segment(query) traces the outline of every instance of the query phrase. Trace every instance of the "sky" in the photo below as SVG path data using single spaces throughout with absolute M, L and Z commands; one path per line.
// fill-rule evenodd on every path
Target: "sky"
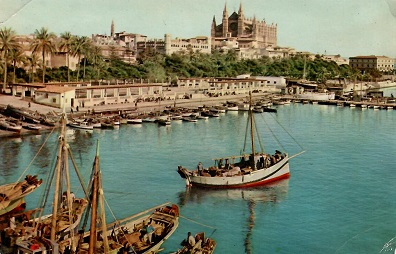
M 284 47 L 291 47 L 299 51 L 307 51 L 317 54 L 340 55 L 344 57 L 363 55 L 383 55 L 396 58 L 396 0 L 217 0 L 61 0 L 0 0 L 0 28 L 5 27 L 11 28 L 18 34 L 31 34 L 37 29 L 44 27 L 58 35 L 67 31 L 80 36 L 90 36 L 94 34 L 110 34 L 111 21 L 115 23 L 115 32 L 123 31 L 145 35 L 152 39 L 162 39 L 166 33 L 170 34 L 174 37 L 187 38 L 198 36 L 210 36 L 210 30 L 213 17 L 216 17 L 217 24 L 221 23 L 223 9 L 226 3 L 229 15 L 238 10 L 241 3 L 246 17 L 254 18 L 278 25 L 278 45 Z

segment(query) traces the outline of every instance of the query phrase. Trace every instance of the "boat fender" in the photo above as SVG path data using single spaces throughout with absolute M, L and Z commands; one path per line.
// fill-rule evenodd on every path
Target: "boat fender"
M 33 244 L 31 245 L 30 246 L 30 250 L 39 250 L 40 249 L 40 245 L 38 244 Z
M 288 90 L 289 94 L 292 94 L 293 92 L 293 88 L 289 88 Z

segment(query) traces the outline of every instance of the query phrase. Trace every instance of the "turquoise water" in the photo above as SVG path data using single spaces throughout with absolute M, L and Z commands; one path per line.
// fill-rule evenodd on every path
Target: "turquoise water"
M 73 155 L 83 175 L 88 176 L 92 165 L 96 141 L 100 140 L 100 155 L 106 200 L 117 218 L 122 218 L 168 201 L 179 204 L 181 215 L 179 227 L 163 246 L 165 254 L 176 250 L 188 231 L 195 233 L 203 231 L 217 241 L 216 253 L 392 253 L 395 246 L 392 239 L 396 236 L 396 203 L 394 198 L 396 191 L 396 136 L 394 130 L 396 119 L 396 111 L 365 109 L 318 105 L 291 104 L 279 106 L 277 114 L 255 114 L 261 137 L 266 137 L 264 147 L 271 154 L 279 141 L 291 155 L 301 152 L 301 145 L 307 152 L 290 160 L 291 177 L 287 180 L 259 188 L 240 190 L 213 190 L 185 189 L 185 183 L 176 172 L 177 165 L 193 168 L 200 160 L 206 167 L 213 164 L 212 158 L 238 154 L 244 143 L 247 113 L 228 112 L 220 117 L 194 123 L 174 122 L 168 127 L 159 127 L 155 124 L 149 123 L 140 126 L 124 125 L 115 130 L 95 130 L 90 133 L 82 131 L 69 130 L 67 135 Z M 0 184 L 16 180 L 28 166 L 48 135 L 42 135 L 0 140 L 0 152 L 2 160 Z M 56 135 L 52 135 L 30 167 L 27 173 L 38 174 L 43 178 L 53 165 Z M 29 208 L 35 207 L 43 191 L 42 187 L 27 198 Z M 75 189 L 76 196 L 81 195 L 81 190 Z M 271 133 L 276 134 L 277 139 L 270 138 Z M 113 220 L 109 211 L 108 220 Z M 271 127 L 269 131 L 261 127 Z M 72 175 L 76 187 L 76 178 Z M 279 127 L 278 122 L 285 128 Z

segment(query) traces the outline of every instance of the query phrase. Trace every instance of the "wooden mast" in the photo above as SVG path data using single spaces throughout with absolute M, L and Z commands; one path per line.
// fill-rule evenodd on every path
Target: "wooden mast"
M 60 143 L 58 151 L 57 159 L 57 163 L 55 168 L 56 172 L 55 192 L 54 194 L 53 205 L 52 216 L 51 225 L 50 240 L 55 241 L 56 239 L 57 217 L 59 202 L 60 177 L 62 164 L 64 160 L 62 152 L 65 146 L 65 114 L 63 114 L 61 120 L 61 130 L 59 140 Z
M 256 169 L 256 167 L 254 159 L 255 152 L 254 137 L 254 128 L 252 108 L 252 96 L 250 91 L 249 90 L 249 95 L 250 99 L 249 104 L 249 114 L 250 120 L 251 138 L 251 147 L 253 160 L 252 163 L 253 164 L 252 167 L 254 169 Z
M 98 203 L 97 201 L 99 173 L 99 155 L 98 153 L 99 143 L 98 141 L 97 148 L 97 152 L 95 157 L 94 166 L 93 186 L 92 197 L 92 211 L 91 215 L 90 232 L 89 250 L 88 254 L 94 254 L 95 252 L 96 238 L 97 238 L 96 231 L 97 209 Z

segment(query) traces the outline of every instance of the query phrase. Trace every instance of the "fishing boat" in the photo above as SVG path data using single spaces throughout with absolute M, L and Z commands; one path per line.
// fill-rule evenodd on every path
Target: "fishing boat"
M 157 120 L 157 123 L 162 126 L 166 126 L 171 125 L 171 118 L 169 117 L 165 119 L 161 118 Z
M 18 133 L 20 133 L 22 129 L 22 125 L 17 124 L 13 122 L 11 122 L 5 119 L 1 119 L 3 120 L 0 120 L 0 128 L 2 128 L 2 129 Z
M 111 229 L 111 234 L 112 239 L 116 239 L 118 243 L 124 246 L 132 247 L 133 251 L 129 253 L 144 254 L 159 253 L 161 246 L 176 230 L 179 224 L 179 207 L 175 204 L 166 203 L 147 210 L 127 218 L 108 225 L 108 229 Z M 150 233 L 148 229 L 149 226 L 152 230 Z
M 64 115 L 61 120 L 61 127 L 60 134 L 57 140 L 58 144 L 56 162 L 55 166 L 51 172 L 46 183 L 45 194 L 41 206 L 37 208 L 33 218 L 29 218 L 16 227 L 10 227 L 5 229 L 2 238 L 3 241 L 15 245 L 23 251 L 17 253 L 32 253 L 30 247 L 34 242 L 46 243 L 44 249 L 46 250 L 55 250 L 51 253 L 58 253 L 55 251 L 58 247 L 58 242 L 70 237 L 73 237 L 77 230 L 84 211 L 88 204 L 88 200 L 85 198 L 76 198 L 71 189 L 70 175 L 69 168 L 69 158 L 72 161 L 78 178 L 80 175 L 71 155 L 70 147 L 67 142 L 65 133 L 66 131 L 66 116 Z M 46 215 L 42 215 L 47 202 L 51 197 L 53 198 L 52 205 L 52 213 Z M 81 185 L 86 197 L 88 196 L 85 185 L 80 178 Z M 27 245 L 29 248 L 26 250 Z
M 195 254 L 201 253 L 210 254 L 214 253 L 214 252 L 216 245 L 216 241 L 211 238 L 207 237 L 205 237 L 205 233 L 203 232 L 198 233 L 193 236 L 191 234 L 189 231 L 187 239 L 184 239 L 181 244 L 183 247 L 175 252 L 171 253 L 174 254 L 192 254 L 197 253 Z
M 250 104 L 248 117 L 248 121 L 250 132 L 245 132 L 245 144 L 249 134 L 251 143 L 250 145 L 251 151 L 245 151 L 245 146 L 241 155 L 215 159 L 215 165 L 204 169 L 201 163 L 199 163 L 196 170 L 187 169 L 179 165 L 177 171 L 182 178 L 186 179 L 186 186 L 195 186 L 211 188 L 240 188 L 257 186 L 289 177 L 290 173 L 289 168 L 289 157 L 287 153 L 276 150 L 274 154 L 270 154 L 264 153 L 262 147 L 260 152 L 256 152 L 255 141 L 255 134 L 258 138 L 258 132 L 255 131 L 254 115 L 252 112 L 251 92 L 250 95 Z M 299 155 L 297 154 L 291 157 Z M 234 162 L 238 159 L 238 162 Z
M 10 212 L 25 203 L 24 197 L 29 194 L 36 190 L 41 184 L 42 180 L 37 179 L 37 175 L 33 176 L 27 175 L 24 180 L 8 184 L 2 185 L 0 187 L 0 216 Z
M 93 130 L 93 128 L 94 128 L 92 124 L 88 124 L 90 123 L 83 121 L 85 122 L 81 122 L 73 121 L 74 122 L 70 122 L 67 124 L 71 127 L 79 129 L 88 130 Z
M 7 105 L 7 106 L 4 113 L 9 116 L 11 116 L 17 119 L 22 119 L 27 122 L 35 124 L 41 123 L 42 117 L 39 113 L 29 111 L 22 108 L 17 108 L 10 105 Z
M 90 184 L 90 198 L 89 207 L 92 209 L 86 209 L 85 218 L 82 227 L 81 234 L 76 234 L 73 238 L 68 238 L 59 243 L 59 253 L 73 253 L 77 254 L 90 253 L 90 254 L 97 253 L 115 254 L 119 253 L 123 246 L 109 237 L 107 227 L 104 200 L 104 195 L 102 181 L 102 174 L 99 165 L 99 140 L 97 144 L 96 154 L 93 165 Z M 85 232 L 88 220 L 90 220 L 90 231 Z
M 39 131 L 42 127 L 40 125 L 34 124 L 26 124 L 22 125 L 22 127 L 27 129 L 30 130 L 34 130 Z
M 296 98 L 304 100 L 313 100 L 317 101 L 328 100 L 334 100 L 335 98 L 335 94 L 334 92 L 324 91 L 318 91 L 316 92 L 312 91 L 305 91 L 302 93 L 294 95 L 296 96 Z
M 266 112 L 273 113 L 277 113 L 277 109 L 266 106 L 262 107 L 263 111 Z

